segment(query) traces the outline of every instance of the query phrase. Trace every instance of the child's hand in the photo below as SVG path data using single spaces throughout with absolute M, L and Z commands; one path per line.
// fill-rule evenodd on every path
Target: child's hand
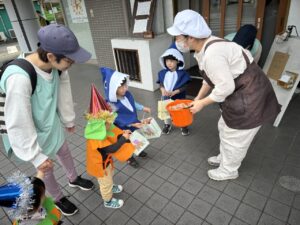
M 124 130 L 123 136 L 124 136 L 127 141 L 129 139 L 131 135 L 131 131 L 129 130 Z
M 44 172 L 40 170 L 37 170 L 37 172 L 36 177 L 42 180 L 44 177 Z
M 174 97 L 173 96 L 180 93 L 180 91 L 179 90 L 175 90 L 171 92 L 170 93 L 170 97 Z
M 168 92 L 163 88 L 161 88 L 162 97 L 163 96 L 169 96 L 169 92 Z
M 75 131 L 75 126 L 71 127 L 67 127 L 65 128 L 67 132 L 72 133 L 76 132 Z
M 138 129 L 143 127 L 143 123 L 135 123 L 130 125 L 136 128 L 138 128 Z
M 150 124 L 150 123 L 152 119 L 152 117 L 148 117 L 150 118 L 147 118 L 143 120 L 142 121 L 143 124 Z
M 144 106 L 143 111 L 149 113 L 150 114 L 151 113 L 151 109 L 149 107 L 145 107 Z

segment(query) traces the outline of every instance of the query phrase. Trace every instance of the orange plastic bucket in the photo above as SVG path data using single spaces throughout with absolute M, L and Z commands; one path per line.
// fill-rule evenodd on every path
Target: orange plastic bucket
M 170 114 L 170 117 L 171 115 L 173 125 L 179 127 L 185 127 L 191 125 L 193 121 L 193 115 L 190 111 L 189 108 L 175 109 L 175 110 L 170 107 L 183 103 L 188 104 L 192 102 L 192 100 L 177 99 L 175 101 L 168 104 L 167 104 L 166 108 Z

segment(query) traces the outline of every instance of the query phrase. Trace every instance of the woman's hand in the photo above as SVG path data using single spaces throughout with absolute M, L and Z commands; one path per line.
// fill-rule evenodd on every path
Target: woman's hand
M 194 114 L 200 111 L 204 108 L 205 105 L 204 105 L 202 100 L 196 100 L 190 103 L 191 108 L 190 109 L 190 110 L 192 114 Z

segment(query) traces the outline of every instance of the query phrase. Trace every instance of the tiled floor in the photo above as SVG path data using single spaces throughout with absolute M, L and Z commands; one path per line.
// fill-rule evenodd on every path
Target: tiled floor
M 194 117 L 194 124 L 190 127 L 191 135 L 184 138 L 178 129 L 173 129 L 171 134 L 152 141 L 147 150 L 149 157 L 145 159 L 138 159 L 141 166 L 138 170 L 124 164 L 116 163 L 115 182 L 124 185 L 125 191 L 118 196 L 125 200 L 125 204 L 120 210 L 113 210 L 104 208 L 98 189 L 88 192 L 79 191 L 68 187 L 66 178 L 61 167 L 55 162 L 56 176 L 64 191 L 79 208 L 80 212 L 73 217 L 63 218 L 64 225 L 73 224 L 101 224 L 112 225 L 183 224 L 241 225 L 245 224 L 274 225 L 300 225 L 300 193 L 291 192 L 280 186 L 278 182 L 279 177 L 287 175 L 300 178 L 300 95 L 294 97 L 279 127 L 275 128 L 269 125 L 263 127 L 255 139 L 240 169 L 240 177 L 232 181 L 217 182 L 210 180 L 207 176 L 207 171 L 210 167 L 206 161 L 208 157 L 217 154 L 219 141 L 218 137 L 217 124 L 219 113 L 217 105 L 208 107 Z M 97 67 L 92 65 L 74 65 L 70 73 L 77 117 L 77 130 L 75 134 L 68 136 L 78 173 L 82 173 L 85 178 L 85 140 L 83 136 L 85 121 L 82 116 L 89 104 L 90 83 L 94 82 L 98 88 L 102 88 L 100 77 Z M 4 183 L 9 174 L 18 168 L 29 175 L 33 175 L 36 170 L 29 164 L 20 162 L 15 159 L 9 161 L 1 150 L 0 155 L 0 184 Z M 154 117 L 156 114 L 156 105 L 160 94 L 131 88 L 136 100 L 152 108 Z M 0 209 L 1 225 L 11 224 L 4 210 Z

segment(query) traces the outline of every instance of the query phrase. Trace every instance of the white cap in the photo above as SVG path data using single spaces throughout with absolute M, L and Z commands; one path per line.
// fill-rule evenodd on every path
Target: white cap
M 203 17 L 198 13 L 192 10 L 184 10 L 176 14 L 174 21 L 173 26 L 167 29 L 168 33 L 173 36 L 186 35 L 197 38 L 201 38 L 200 39 L 209 37 L 211 34 L 211 30 L 208 26 Z

